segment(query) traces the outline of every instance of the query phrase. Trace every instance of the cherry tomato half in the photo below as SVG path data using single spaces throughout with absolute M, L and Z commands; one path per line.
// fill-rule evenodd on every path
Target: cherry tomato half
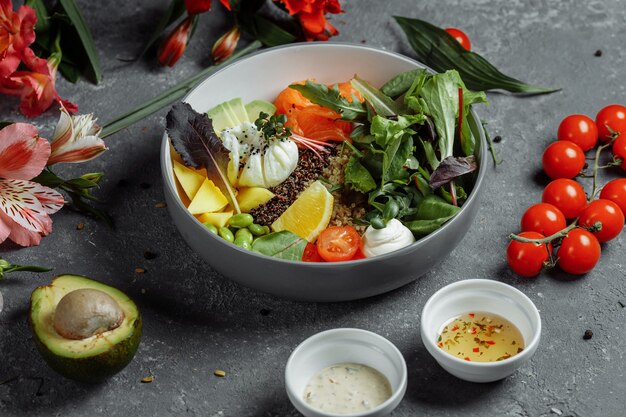
M 512 239 L 507 248 L 507 263 L 513 272 L 523 277 L 534 277 L 540 273 L 545 263 L 549 260 L 552 249 L 551 245 L 520 242 Z M 530 231 L 520 233 L 519 236 L 531 239 L 543 239 L 545 236 L 539 233 Z
M 598 130 L 594 121 L 586 115 L 578 114 L 574 114 L 566 117 L 562 120 L 559 126 L 557 135 L 558 141 L 566 140 L 576 143 L 583 151 L 587 151 L 591 149 L 596 145 L 598 137 Z
M 302 256 L 302 261 L 307 262 L 324 262 L 317 249 L 316 245 L 315 245 L 311 243 L 307 243 Z
M 351 260 L 354 256 L 361 244 L 361 238 L 357 231 L 352 226 L 333 226 L 322 231 L 318 238 L 316 243 L 319 254 L 324 260 L 330 262 Z
M 620 208 L 625 217 L 626 215 L 626 178 L 619 178 L 608 182 L 603 188 L 600 194 L 600 198 L 610 200 L 617 204 Z
M 575 181 L 570 179 L 556 179 L 548 184 L 543 191 L 542 202 L 551 204 L 558 208 L 567 219 L 576 218 L 580 212 L 586 205 L 587 202 L 585 192 L 582 186 Z
M 626 170 L 626 131 L 618 137 L 613 144 L 612 148 L 612 152 L 615 157 L 622 160 L 620 167 L 624 170 Z
M 460 43 L 462 47 L 469 51 L 471 50 L 471 43 L 469 37 L 461 30 L 457 28 L 447 28 L 444 30 L 448 33 L 453 37 Z
M 606 142 L 610 140 L 612 136 L 611 131 L 626 134 L 626 106 L 616 104 L 612 104 L 601 109 L 596 116 L 596 123 L 600 140 Z
M 582 170 L 585 164 L 585 155 L 582 149 L 576 144 L 570 141 L 560 140 L 549 145 L 544 152 L 542 160 L 544 170 L 549 177 L 553 179 L 562 178 L 572 178 L 578 175 Z
M 601 253 L 601 248 L 599 243 L 595 236 L 587 230 L 579 228 L 575 228 L 563 239 L 560 247 L 557 253 L 558 259 L 557 264 L 565 272 L 578 275 L 587 273 L 593 269 L 599 260 Z
M 538 203 L 528 208 L 522 217 L 521 222 L 521 230 L 525 232 L 530 231 L 540 233 L 545 236 L 549 236 L 558 232 L 566 227 L 566 219 L 562 212 L 557 208 L 551 204 L 545 203 Z
M 597 222 L 601 222 L 602 225 L 601 230 L 593 232 L 596 238 L 601 242 L 606 242 L 611 240 L 618 236 L 624 227 L 624 216 L 619 206 L 610 200 L 602 199 L 591 201 L 582 211 L 579 216 L 578 224 L 583 227 L 591 227 Z

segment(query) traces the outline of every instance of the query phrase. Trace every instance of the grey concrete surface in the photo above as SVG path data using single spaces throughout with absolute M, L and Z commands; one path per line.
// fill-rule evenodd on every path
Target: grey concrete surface
M 441 26 L 459 26 L 469 34 L 475 49 L 505 72 L 536 84 L 563 88 L 559 93 L 532 99 L 489 94 L 490 106 L 479 110 L 492 135 L 504 138 L 495 148 L 504 162 L 489 172 L 482 209 L 467 236 L 446 261 L 414 283 L 388 294 L 356 302 L 330 304 L 296 303 L 249 290 L 223 279 L 189 250 L 170 221 L 167 210 L 153 207 L 163 199 L 157 151 L 163 128 L 163 111 L 107 139 L 110 151 L 91 163 L 63 168 L 66 176 L 87 170 L 107 172 L 98 193 L 117 222 L 116 230 L 66 209 L 53 216 L 55 231 L 36 248 L 21 249 L 4 243 L 0 255 L 15 263 L 47 265 L 55 270 L 46 274 L 14 273 L 0 283 L 6 306 L 0 314 L 0 382 L 18 376 L 17 380 L 0 385 L 0 416 L 297 416 L 284 391 L 283 370 L 290 351 L 305 338 L 324 329 L 349 326 L 372 330 L 392 340 L 405 356 L 409 371 L 408 393 L 392 416 L 621 416 L 625 414 L 626 286 L 626 237 L 624 233 L 604 247 L 599 266 L 585 277 L 573 278 L 555 271 L 527 281 L 510 274 L 503 259 L 508 233 L 516 231 L 523 209 L 539 200 L 546 178 L 539 174 L 542 150 L 554 138 L 559 121 L 570 112 L 593 115 L 606 104 L 626 101 L 626 1 L 508 1 L 486 0 L 398 1 L 344 0 L 345 14 L 331 18 L 341 33 L 336 39 L 382 47 L 413 56 L 392 15 L 420 17 Z M 527 294 L 541 310 L 544 328 L 541 344 L 532 361 L 506 380 L 482 385 L 463 382 L 445 373 L 427 353 L 419 337 L 420 311 L 428 297 L 443 285 L 465 278 L 490 278 L 512 284 Z M 29 295 L 34 288 L 65 272 L 87 275 L 119 287 L 136 300 L 144 316 L 144 338 L 134 361 L 121 373 L 100 385 L 83 386 L 55 374 L 37 354 L 27 322 Z M 61 95 L 79 104 L 81 112 L 93 112 L 103 122 L 205 67 L 213 40 L 230 26 L 217 1 L 213 11 L 204 17 L 184 57 L 174 69 L 161 69 L 151 59 L 132 65 L 118 60 L 134 56 L 166 7 L 168 1 L 78 1 L 92 30 L 104 68 L 103 84 L 57 82 Z M 1 97 L 0 118 L 21 120 L 16 100 Z M 49 138 L 57 116 L 52 110 L 33 121 Z M 225 379 L 212 376 L 215 368 L 227 371 Z M 594 331 L 592 340 L 581 339 L 586 328 Z M 154 260 L 143 258 L 146 250 L 159 254 Z M 150 374 L 156 378 L 150 385 L 139 382 Z M 146 274 L 135 274 L 135 267 L 146 267 Z M 83 221 L 84 230 L 75 229 Z

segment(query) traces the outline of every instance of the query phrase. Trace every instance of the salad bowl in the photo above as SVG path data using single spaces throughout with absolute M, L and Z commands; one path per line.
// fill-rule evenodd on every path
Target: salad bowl
M 483 129 L 477 115 L 472 111 L 467 120 L 477 140 L 475 154 L 479 167 L 473 174 L 474 182 L 468 197 L 458 214 L 434 232 L 401 249 L 382 255 L 354 261 L 319 263 L 292 261 L 274 258 L 243 249 L 214 235 L 189 212 L 179 198 L 173 173 L 171 149 L 167 133 L 163 137 L 161 147 L 161 164 L 165 197 L 173 222 L 188 245 L 204 259 L 209 266 L 233 281 L 252 288 L 279 296 L 297 300 L 333 302 L 359 299 L 387 292 L 414 281 L 444 259 L 460 242 L 468 230 L 478 210 L 487 154 Z M 245 101 L 260 99 L 271 100 L 291 82 L 313 78 L 322 83 L 333 83 L 350 79 L 356 74 L 378 87 L 399 73 L 426 66 L 399 54 L 362 45 L 335 43 L 306 43 L 268 49 L 241 59 L 212 74 L 182 100 L 199 112 L 204 112 L 216 105 L 234 97 L 240 97 Z

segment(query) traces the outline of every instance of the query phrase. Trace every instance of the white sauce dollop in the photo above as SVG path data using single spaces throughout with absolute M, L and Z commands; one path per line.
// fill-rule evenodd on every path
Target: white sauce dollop
M 375 369 L 365 365 L 352 363 L 339 363 L 323 369 L 312 377 L 305 389 L 304 396 L 306 403 L 319 410 L 330 413 L 345 414 L 353 414 L 369 410 L 381 404 L 391 397 L 392 391 L 388 379 L 381 373 Z
M 387 223 L 385 228 L 381 229 L 375 229 L 369 225 L 363 235 L 363 245 L 362 249 L 364 256 L 369 257 L 385 254 L 402 248 L 412 244 L 416 240 L 411 231 L 397 219 L 392 219 Z

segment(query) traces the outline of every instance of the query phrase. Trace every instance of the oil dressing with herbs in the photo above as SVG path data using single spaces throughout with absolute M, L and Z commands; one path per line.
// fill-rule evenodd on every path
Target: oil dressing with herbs
M 523 336 L 517 327 L 507 319 L 494 313 L 482 312 L 470 312 L 452 318 L 443 325 L 439 333 L 437 344 L 439 348 L 452 355 L 468 361 L 483 362 L 493 362 L 507 359 L 523 351 L 525 346 Z

